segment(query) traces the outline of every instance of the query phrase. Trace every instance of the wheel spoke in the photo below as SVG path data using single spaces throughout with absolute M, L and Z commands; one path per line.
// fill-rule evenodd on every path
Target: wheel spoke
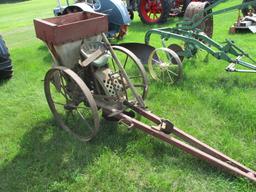
M 62 90 L 63 88 L 64 93 L 62 93 L 61 89 L 60 92 L 65 95 L 63 95 L 66 99 L 67 102 L 69 100 L 67 94 L 66 93 L 65 84 L 63 79 L 63 75 L 60 71 L 60 81 L 61 79 L 60 83 Z
M 174 64 L 172 60 L 173 59 L 175 59 L 177 55 L 171 51 L 167 48 L 158 48 L 154 50 L 150 56 L 149 68 L 152 78 L 157 80 L 157 78 L 155 78 L 153 77 L 158 77 L 158 79 L 164 82 L 166 80 L 170 79 L 170 81 L 173 83 L 177 82 L 175 81 L 180 78 L 182 73 L 182 65 L 180 61 L 179 60 L 175 60 L 176 63 Z M 165 57 L 169 55 L 172 56 L 169 58 Z M 157 58 L 157 59 L 154 58 L 158 57 Z
M 170 70 L 166 70 L 171 73 L 177 77 L 179 77 L 177 76 L 179 75 L 174 72 Z
M 165 82 L 165 76 L 164 71 L 161 71 L 163 81 Z
M 131 79 L 142 78 L 144 78 L 140 75 L 136 76 L 132 76 L 128 78 Z
M 157 18 L 156 11 L 154 11 L 153 19 L 156 19 Z
M 128 59 L 128 55 L 127 54 L 124 65 L 123 66 L 124 70 L 125 69 Z
M 116 71 L 116 67 L 114 63 L 114 59 L 110 60 L 112 61 L 112 65 L 114 69 L 114 71 Z
M 163 63 L 155 59 L 152 59 L 153 61 L 159 64 Z
M 54 102 L 55 104 L 64 106 L 66 104 L 63 104 L 58 102 Z
M 75 72 L 70 69 L 63 67 L 57 67 L 49 70 L 45 77 L 45 92 L 49 106 L 59 126 L 73 135 L 77 138 L 82 141 L 88 141 L 94 136 L 97 131 L 99 127 L 99 118 L 97 112 L 97 107 L 95 101 L 94 101 L 90 91 L 81 78 Z M 80 106 L 76 105 L 80 104 Z
M 167 70 L 167 73 L 172 82 L 173 84 L 174 82 L 174 81 L 169 72 Z
M 124 67 L 129 79 L 130 79 L 133 84 L 139 84 L 138 88 L 136 87 L 137 88 L 139 92 L 137 93 L 141 96 L 144 97 L 146 96 L 147 86 L 147 80 L 145 75 L 145 71 L 143 71 L 143 65 L 141 64 L 139 59 L 134 54 L 130 54 L 129 50 L 124 49 L 126 48 L 120 48 L 122 47 L 115 46 L 114 49 L 115 53 L 122 58 L 122 66 Z M 126 98 L 128 102 L 129 101 L 136 99 L 133 94 L 131 88 L 127 83 L 125 80 L 121 82 L 123 85 L 123 94 Z M 122 80 L 122 74 L 120 77 L 121 77 Z
M 134 87 L 140 87 L 144 88 L 146 86 L 142 84 L 134 84 Z
M 92 131 L 92 127 L 91 126 L 87 121 L 79 110 L 76 110 L 82 119 L 84 120 L 83 123 L 85 123 L 88 128 L 90 128 L 91 132 Z

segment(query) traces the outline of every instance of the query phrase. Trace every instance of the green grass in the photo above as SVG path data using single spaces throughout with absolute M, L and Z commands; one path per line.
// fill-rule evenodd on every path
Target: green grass
M 39 18 L 51 17 L 55 1 L 51 0 L 32 0 L 17 3 L 5 4 L 0 4 L 0 25 L 1 33 L 9 46 L 15 71 L 14 76 L 11 80 L 0 84 L 0 191 L 6 192 L 15 191 L 179 191 L 256 191 L 256 186 L 245 179 L 234 177 L 217 169 L 202 161 L 177 149 L 136 130 L 129 132 L 125 126 L 113 124 L 102 120 L 101 125 L 101 130 L 95 139 L 88 143 L 80 143 L 57 127 L 48 107 L 44 96 L 42 80 L 46 72 L 51 66 L 51 58 L 43 43 L 35 38 L 32 19 Z M 226 63 L 211 57 L 207 63 L 203 61 L 206 53 L 200 52 L 197 57 L 184 61 L 184 80 L 177 85 L 171 86 L 151 82 L 147 103 L 150 110 L 162 117 L 170 119 L 178 127 L 255 170 L 256 166 L 256 76 L 252 74 L 231 74 L 224 71 Z M 238 45 L 255 55 L 255 34 L 244 34 L 228 35 L 228 28 L 235 20 L 237 16 L 236 11 L 215 17 L 214 39 L 221 42 L 228 38 L 234 39 Z M 129 34 L 125 37 L 124 42 L 143 42 L 145 31 L 153 26 L 143 26 L 137 17 L 130 27 Z M 219 7 L 227 6 L 240 1 L 236 0 Z M 167 25 L 172 25 L 177 19 L 170 19 Z M 154 36 L 154 44 L 159 46 L 158 38 Z

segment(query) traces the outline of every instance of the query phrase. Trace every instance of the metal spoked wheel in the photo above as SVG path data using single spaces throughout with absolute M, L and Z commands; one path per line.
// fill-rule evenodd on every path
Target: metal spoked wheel
M 211 9 L 206 12 L 206 10 L 203 15 L 199 15 L 198 17 L 194 18 L 193 17 L 197 14 L 203 11 L 210 5 L 209 2 L 191 2 L 188 6 L 184 14 L 184 16 L 185 18 L 190 20 L 194 19 L 193 22 L 194 23 L 195 23 L 199 20 L 206 16 L 206 15 L 211 13 L 212 11 Z M 213 16 L 211 16 L 206 19 L 199 25 L 196 28 L 201 30 L 203 32 L 209 37 L 212 37 L 213 33 Z
M 173 51 L 167 48 L 159 48 L 154 50 L 151 54 L 149 58 L 148 65 L 148 69 L 150 74 L 153 79 L 159 81 L 166 82 L 170 84 L 174 84 L 176 82 L 180 79 L 182 79 L 182 64 L 180 59 L 178 55 Z
M 169 0 L 140 0 L 139 3 L 138 8 L 139 16 L 142 22 L 146 24 L 151 24 L 162 23 L 166 22 L 168 17 L 169 17 L 169 13 L 170 11 L 171 5 Z
M 113 49 L 116 55 L 123 67 L 129 78 L 129 79 L 134 86 L 136 90 L 137 93 L 144 99 L 146 98 L 148 90 L 148 81 L 146 76 L 146 72 L 143 66 L 137 56 L 127 49 L 123 47 L 119 46 L 113 46 Z M 120 71 L 119 70 L 115 61 L 113 57 L 109 63 L 109 67 L 110 67 L 112 71 L 116 72 Z M 129 85 L 126 85 L 126 90 L 127 94 L 126 96 L 128 101 L 133 100 L 133 96 L 130 89 Z M 127 84 L 127 83 L 124 79 L 124 83 Z
M 85 84 L 77 74 L 71 70 L 67 68 L 63 67 L 55 67 L 48 71 L 45 77 L 44 86 L 46 98 L 49 106 L 59 126 L 70 133 L 81 141 L 88 141 L 95 136 L 99 128 L 99 118 L 95 101 L 90 91 Z

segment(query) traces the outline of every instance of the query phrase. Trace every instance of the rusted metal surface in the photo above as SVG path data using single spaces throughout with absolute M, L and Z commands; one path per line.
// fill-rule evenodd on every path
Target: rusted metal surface
M 88 141 L 95 136 L 99 129 L 99 118 L 97 106 L 93 97 L 90 91 L 84 82 L 74 71 L 65 67 L 56 67 L 49 70 L 46 75 L 44 81 L 45 93 L 48 104 L 59 126 L 74 136 L 81 141 Z M 79 131 L 81 125 L 78 124 L 83 124 L 83 128 Z
M 102 54 L 111 54 L 112 63 L 115 63 L 115 71 L 110 68 L 110 62 L 106 62 L 101 65 L 94 65 L 94 61 L 83 66 L 78 63 L 86 62 L 86 52 L 83 57 L 83 47 L 82 43 L 79 52 L 76 45 L 75 49 L 71 49 L 71 53 L 80 55 L 79 61 L 71 69 L 64 67 L 54 67 L 47 72 L 45 79 L 45 92 L 48 104 L 56 120 L 61 127 L 82 141 L 88 141 L 95 136 L 99 127 L 99 122 L 98 109 L 102 109 L 104 116 L 112 118 L 132 128 L 133 127 L 141 130 L 159 139 L 175 146 L 184 151 L 208 162 L 217 167 L 236 175 L 243 176 L 255 182 L 256 182 L 256 172 L 250 169 L 221 153 L 174 126 L 169 120 L 163 119 L 147 110 L 143 100 L 147 87 L 147 83 L 144 69 L 138 58 L 128 50 L 123 47 L 111 46 L 105 34 L 101 34 L 101 39 L 95 38 L 94 40 L 104 45 L 105 50 Z M 122 63 L 120 57 L 117 56 L 117 51 L 125 53 L 126 62 L 129 57 L 133 59 L 139 68 L 139 74 L 142 80 L 142 84 L 138 84 L 144 89 L 141 94 L 137 92 L 137 85 L 133 81 L 132 77 L 128 75 L 126 69 L 127 63 Z M 53 38 L 50 42 L 46 36 L 40 36 L 46 43 L 52 53 L 53 57 L 57 62 L 66 52 L 58 52 L 53 44 L 57 42 Z M 91 128 L 89 134 L 80 135 L 77 130 L 82 120 L 84 126 Z M 146 124 L 134 118 L 135 114 L 141 115 L 155 125 Z M 73 119 L 71 126 L 68 126 L 66 119 L 70 113 L 74 116 L 78 115 L 81 119 Z M 85 116 L 80 113 L 79 109 L 87 110 L 91 112 L 91 116 Z M 63 37 L 64 45 L 70 46 L 70 37 Z M 55 100 L 55 94 L 58 94 L 62 99 L 62 103 Z M 131 90 L 130 95 L 133 99 L 128 99 L 127 88 Z M 86 41 L 87 34 L 74 40 L 82 39 Z M 96 61 L 101 54 L 95 55 L 90 52 Z M 70 20 L 70 27 L 78 20 Z M 65 32 L 66 28 L 63 28 L 63 34 L 67 34 Z M 80 35 L 84 34 L 77 29 Z M 94 31 L 95 35 L 101 32 Z M 133 69 L 134 65 L 128 67 Z M 111 91 L 111 95 L 106 93 Z M 74 16 L 67 15 L 69 18 Z M 54 90 L 52 93 L 51 86 Z M 43 30 L 39 27 L 39 31 Z M 97 52 L 97 48 L 93 51 Z M 110 79 L 110 83 L 106 82 Z M 48 23 L 47 26 L 52 25 Z M 47 29 L 54 29 L 50 27 Z M 89 121 L 93 123 L 88 124 Z M 121 96 L 121 94 L 127 97 Z
M 184 151 L 190 154 L 208 162 L 214 166 L 231 173 L 235 175 L 244 176 L 252 181 L 256 182 L 256 172 L 246 167 L 240 163 L 227 156 L 215 149 L 209 146 L 190 135 L 179 129 L 173 126 L 172 129 L 171 134 L 166 134 L 164 130 L 160 130 L 154 129 L 154 126 L 150 126 L 141 122 L 122 113 L 117 116 L 121 119 L 121 122 L 129 126 L 132 126 L 141 130 L 157 138 L 175 146 Z M 148 119 L 152 121 L 157 124 L 162 124 L 163 120 L 159 117 L 143 109 L 138 108 L 134 106 L 132 108 Z M 177 139 L 171 136 L 173 135 L 180 139 Z
M 128 75 L 128 76 L 131 80 L 131 83 L 133 83 L 139 94 L 142 98 L 144 100 L 145 100 L 147 96 L 148 90 L 149 85 L 145 69 L 143 66 L 141 62 L 135 54 L 128 49 L 124 47 L 120 46 L 112 46 L 115 53 L 116 54 L 118 54 L 118 52 L 123 53 L 123 54 L 126 58 L 126 60 L 122 64 L 124 69 Z M 129 70 L 129 61 L 131 64 L 132 62 L 134 66 Z M 138 75 L 137 77 L 135 76 Z
M 129 108 L 146 118 L 158 126 L 150 126 L 123 113 L 119 111 L 119 112 L 115 117 L 121 121 L 119 122 L 126 124 L 127 126 L 136 128 L 141 130 L 161 140 L 173 145 L 186 152 L 201 159 L 206 161 L 215 166 L 232 174 L 245 177 L 252 181 L 256 182 L 256 172 L 227 156 L 215 149 L 202 142 L 174 126 L 167 126 L 167 130 L 161 128 L 165 123 L 170 121 L 163 119 L 149 111 L 136 106 L 128 102 L 123 103 Z M 103 103 L 97 102 L 101 106 L 105 108 L 105 111 L 109 111 L 107 112 L 112 114 L 113 108 Z M 171 122 L 170 125 L 174 125 Z M 160 127 L 159 129 L 155 127 Z M 172 137 L 175 136 L 176 138 Z
M 108 31 L 108 20 L 106 15 L 98 13 L 82 12 L 60 16 L 46 19 L 34 19 L 34 24 L 37 38 L 41 39 L 45 42 L 50 43 L 57 45 L 65 43 L 79 40 L 99 34 Z
M 211 13 L 211 10 L 208 11 L 208 13 L 206 13 L 199 15 L 195 18 L 192 17 L 199 13 L 204 11 L 209 5 L 209 3 L 207 2 L 191 2 L 188 6 L 184 14 L 185 19 L 194 19 L 193 22 L 195 23 L 204 17 L 208 14 Z M 209 17 L 198 26 L 197 28 L 202 30 L 208 37 L 212 37 L 213 33 L 213 16 L 212 16 L 210 17 Z

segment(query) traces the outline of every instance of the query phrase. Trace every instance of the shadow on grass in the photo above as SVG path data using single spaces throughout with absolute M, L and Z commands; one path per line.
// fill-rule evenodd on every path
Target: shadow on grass
M 12 77 L 9 77 L 9 78 L 2 80 L 0 80 L 0 87 L 6 84 L 7 82 L 8 84 L 9 79 L 10 81 Z
M 86 169 L 89 164 L 93 163 L 94 159 L 100 156 L 100 155 L 106 147 L 114 151 L 118 151 L 122 152 L 126 147 L 126 143 L 134 138 L 135 134 L 121 134 L 116 131 L 116 124 L 103 121 L 101 123 L 103 128 L 91 142 L 87 143 L 81 143 L 64 131 L 57 128 L 53 120 L 47 120 L 49 121 L 40 122 L 24 135 L 20 142 L 20 151 L 11 161 L 4 164 L 0 169 L 0 191 L 46 191 L 54 186 L 54 182 L 63 182 L 70 183 L 75 182 L 74 177 Z
M 54 120 L 40 122 L 24 135 L 20 142 L 20 152 L 9 162 L 4 163 L 0 170 L 0 191 L 57 191 L 64 191 L 67 186 L 76 182 L 75 178 L 81 174 L 86 174 L 86 168 L 94 163 L 94 160 L 98 158 L 104 151 L 107 148 L 121 155 L 126 152 L 127 143 L 138 140 L 146 136 L 135 131 L 129 133 L 117 131 L 117 124 L 109 122 L 103 121 L 101 123 L 103 129 L 99 132 L 97 137 L 88 143 L 82 143 L 73 138 L 63 130 L 59 130 L 55 125 Z M 194 157 L 190 157 L 175 148 L 153 139 L 147 139 L 150 145 L 142 146 L 137 153 L 141 154 L 146 159 L 150 161 L 154 167 L 161 169 L 166 166 L 164 164 L 172 162 L 174 166 L 182 170 L 190 171 L 194 173 L 216 175 L 218 172 L 209 171 L 209 165 L 200 161 Z M 175 160 L 166 161 L 166 155 Z M 148 150 L 153 151 L 148 154 Z
M 39 46 L 38 50 L 42 52 L 50 53 L 48 54 L 44 57 L 43 56 L 43 61 L 48 64 L 54 63 L 53 62 L 53 60 L 49 50 L 48 49 L 46 45 L 43 45 Z
M 1 4 L 3 4 L 10 3 L 8 4 L 13 3 L 17 3 L 27 1 L 31 1 L 29 0 L 1 0 L 0 3 Z

